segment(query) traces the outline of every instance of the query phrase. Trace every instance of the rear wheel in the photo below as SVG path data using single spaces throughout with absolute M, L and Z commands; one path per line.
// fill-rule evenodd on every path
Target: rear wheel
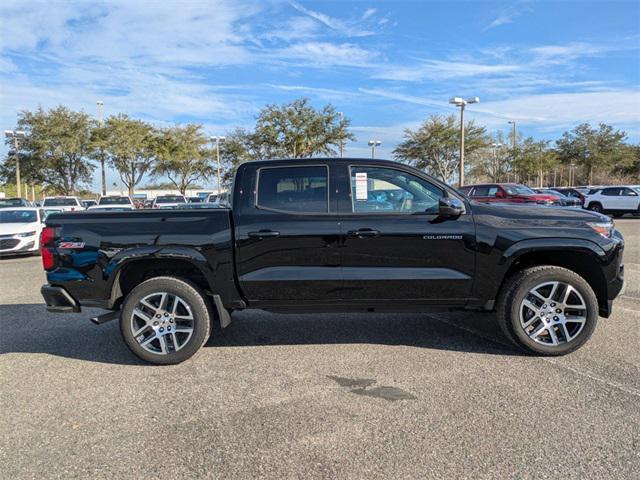
M 497 319 L 504 333 L 515 345 L 531 353 L 550 356 L 567 354 L 581 347 L 591 336 L 596 326 L 598 317 L 598 304 L 596 296 L 589 284 L 581 277 L 574 272 L 560 267 L 550 266 L 541 266 L 527 269 L 511 277 L 507 280 L 497 306 Z
M 589 203 L 588 210 L 590 210 L 598 213 L 602 213 L 603 211 L 602 205 L 598 203 L 591 203 L 590 205 Z
M 212 313 L 212 308 L 207 298 L 197 286 L 185 280 L 173 277 L 156 277 L 145 281 L 133 289 L 126 298 L 123 305 L 120 322 L 120 328 L 124 341 L 133 353 L 140 358 L 151 363 L 163 365 L 180 363 L 194 355 L 209 338 Z

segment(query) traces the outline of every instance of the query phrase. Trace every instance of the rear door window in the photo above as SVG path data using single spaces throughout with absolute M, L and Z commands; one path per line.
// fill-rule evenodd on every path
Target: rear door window
M 328 213 L 328 167 L 324 165 L 318 166 L 268 167 L 259 170 L 256 198 L 256 207 L 294 213 Z
M 479 187 L 475 187 L 473 194 L 474 197 L 485 197 L 489 196 L 489 187 L 487 186 L 477 186 Z
M 490 186 L 488 189 L 488 194 L 485 196 L 492 197 L 496 197 L 499 190 L 500 189 L 496 186 Z
M 604 196 L 619 196 L 620 194 L 620 188 L 606 188 L 604 189 L 603 189 L 601 194 Z

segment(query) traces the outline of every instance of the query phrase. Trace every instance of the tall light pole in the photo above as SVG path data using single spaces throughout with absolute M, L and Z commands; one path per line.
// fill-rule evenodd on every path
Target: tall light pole
M 516 122 L 515 120 L 511 120 L 507 122 L 512 125 L 512 152 L 513 158 L 515 157 L 516 143 Z M 514 166 L 514 181 L 516 182 L 518 181 L 517 172 L 515 165 Z
M 222 136 L 213 136 L 209 138 L 213 142 L 215 142 L 216 150 L 217 172 L 217 184 L 218 196 L 221 192 L 221 173 L 220 156 L 219 143 L 225 141 L 226 137 Z
M 449 101 L 449 103 L 460 107 L 460 154 L 459 177 L 459 187 L 462 187 L 464 184 L 464 128 L 465 130 L 464 121 L 464 110 L 466 105 L 469 104 L 477 103 L 480 101 L 479 97 L 471 97 L 466 100 L 460 97 L 452 97 Z
M 339 150 L 340 154 L 340 158 L 343 158 L 344 143 L 342 137 L 340 140 Z M 337 112 L 340 117 L 340 124 L 341 128 L 344 121 L 344 117 L 343 112 Z
M 106 194 L 106 183 L 105 162 L 103 149 L 104 148 L 100 147 L 101 179 L 101 183 L 102 195 L 105 196 Z M 97 114 L 98 122 L 100 127 L 103 127 L 103 110 L 104 102 L 100 100 L 96 102 Z
M 381 141 L 379 140 L 373 140 L 373 139 L 368 141 L 368 145 L 371 147 L 372 153 L 372 159 L 375 159 L 375 148 L 381 145 Z
M 4 131 L 6 138 L 13 139 L 14 152 L 16 163 L 16 174 L 17 196 L 20 197 L 22 196 L 21 186 L 20 165 L 20 161 L 18 149 L 19 149 L 19 139 L 25 139 L 26 135 L 24 131 L 16 130 L 6 130 Z
M 496 150 L 501 148 L 504 145 L 500 143 L 492 143 L 493 158 L 494 174 L 494 180 L 495 182 L 499 181 L 498 176 L 497 158 L 496 154 Z

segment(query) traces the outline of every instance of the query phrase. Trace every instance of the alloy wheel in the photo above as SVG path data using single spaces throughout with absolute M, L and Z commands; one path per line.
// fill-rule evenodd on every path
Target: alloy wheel
M 130 317 L 130 326 L 133 336 L 141 347 L 153 354 L 165 355 L 177 352 L 187 344 L 193 334 L 194 326 L 194 318 L 191 308 L 187 302 L 177 295 L 166 292 L 156 292 L 146 296 L 138 301 Z
M 575 339 L 582 332 L 587 320 L 587 305 L 581 293 L 574 287 L 568 283 L 559 281 L 543 282 L 530 289 L 520 304 L 519 317 L 521 326 L 530 339 L 538 343 L 548 346 L 555 346 L 568 343 Z

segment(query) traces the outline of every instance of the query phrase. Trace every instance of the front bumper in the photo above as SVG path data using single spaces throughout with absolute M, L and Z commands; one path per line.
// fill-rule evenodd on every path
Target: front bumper
M 43 285 L 41 288 L 41 293 L 47 306 L 47 311 L 58 313 L 81 312 L 81 308 L 79 303 L 62 287 L 47 285 Z
M 37 234 L 29 237 L 6 236 L 0 237 L 0 256 L 34 252 L 38 250 L 39 246 L 37 240 Z

